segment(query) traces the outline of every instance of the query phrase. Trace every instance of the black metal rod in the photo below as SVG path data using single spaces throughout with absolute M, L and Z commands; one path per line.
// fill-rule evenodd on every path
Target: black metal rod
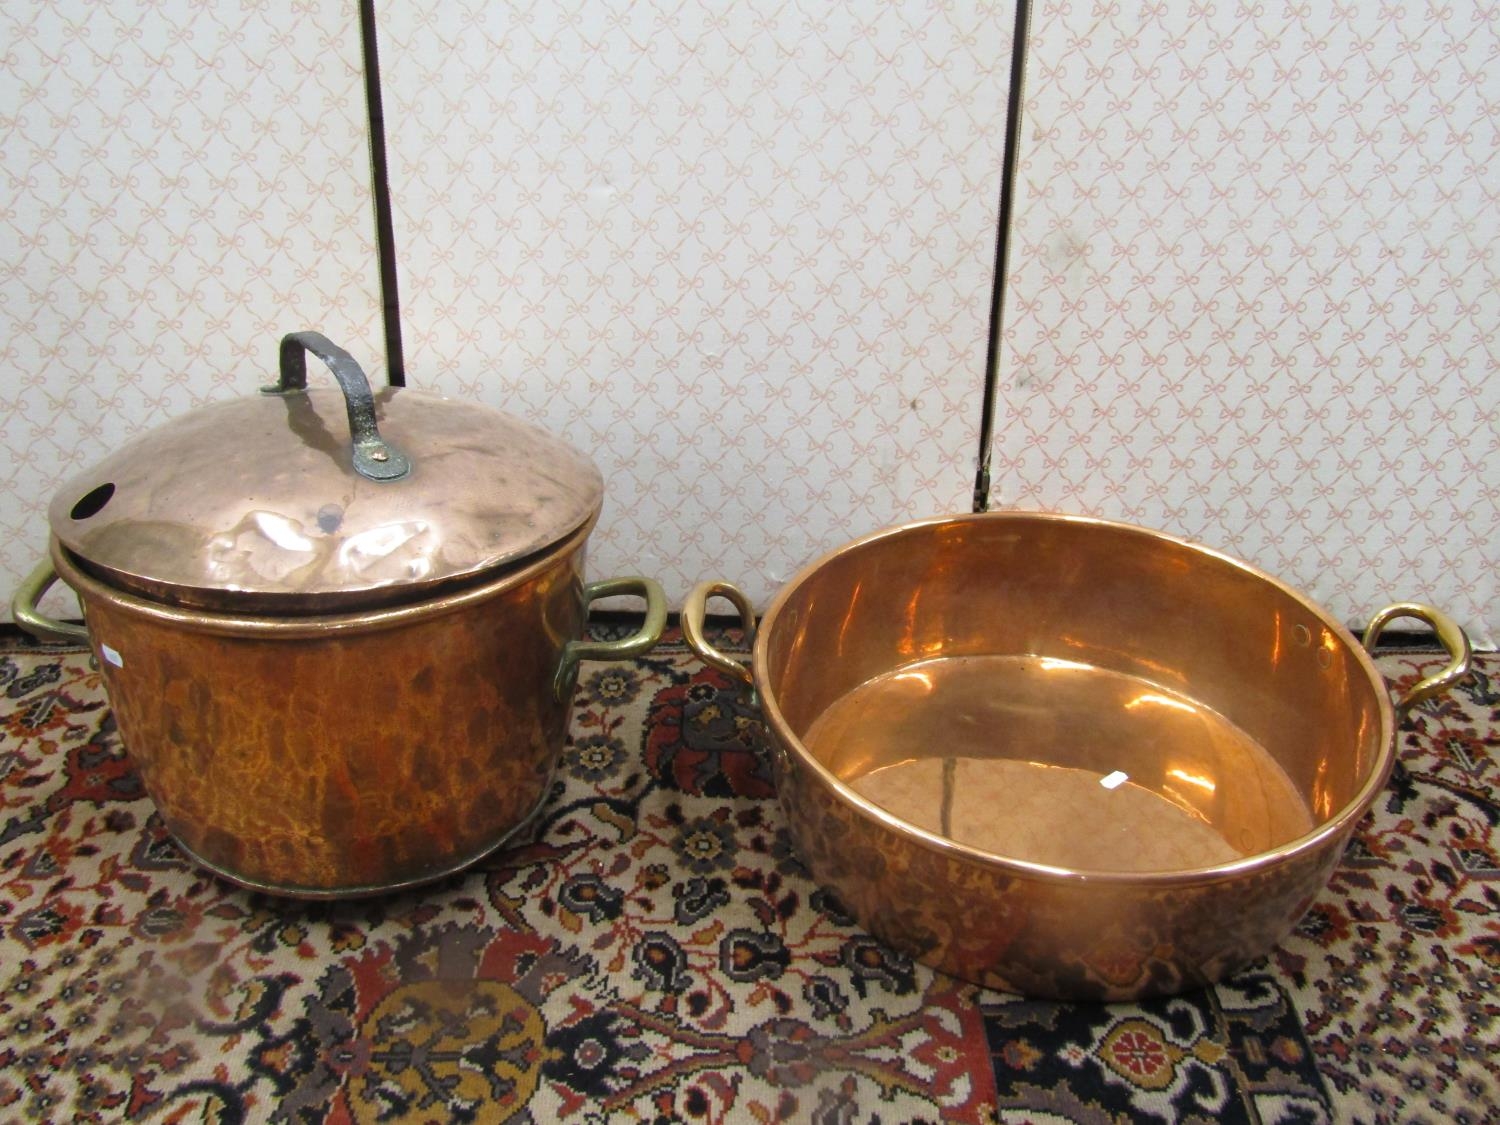
M 379 71 L 374 0 L 359 0 L 371 170 L 371 183 L 375 215 L 377 246 L 387 362 L 387 381 L 392 386 L 405 386 L 393 228 L 387 167 L 383 112 Z
M 992 447 L 999 387 L 999 355 L 1003 328 L 1010 245 L 1010 236 L 1018 161 L 1020 125 L 1024 102 L 1025 68 L 1030 20 L 1030 0 L 1016 0 L 1015 19 L 996 243 L 996 259 L 991 307 L 977 467 L 972 510 L 979 512 L 989 510 Z

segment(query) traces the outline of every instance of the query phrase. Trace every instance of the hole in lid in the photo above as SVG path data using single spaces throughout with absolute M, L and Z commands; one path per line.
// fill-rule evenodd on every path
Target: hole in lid
M 76 502 L 70 511 L 71 518 L 75 520 L 84 520 L 95 515 L 105 507 L 115 493 L 115 485 L 111 482 L 98 486 L 87 493 Z

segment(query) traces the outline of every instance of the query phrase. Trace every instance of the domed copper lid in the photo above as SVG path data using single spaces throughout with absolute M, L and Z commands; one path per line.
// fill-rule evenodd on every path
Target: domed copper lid
M 133 440 L 61 489 L 48 510 L 53 533 L 83 567 L 118 588 L 170 604 L 244 612 L 324 613 L 416 600 L 543 552 L 595 518 L 602 504 L 603 479 L 588 458 L 548 432 L 485 406 L 401 387 L 373 393 L 354 359 L 317 333 L 303 332 L 282 340 L 280 382 L 258 396 L 201 407 Z M 325 360 L 340 389 L 306 389 L 305 349 Z

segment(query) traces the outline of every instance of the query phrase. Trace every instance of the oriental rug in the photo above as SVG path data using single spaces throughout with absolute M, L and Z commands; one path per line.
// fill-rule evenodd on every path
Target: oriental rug
M 1214 989 L 1152 1002 L 1102 1006 L 1039 1002 L 956 983 L 881 946 L 808 877 L 788 842 L 747 699 L 684 649 L 675 633 L 645 659 L 584 666 L 563 758 L 533 839 L 439 884 L 366 902 L 297 904 L 239 890 L 190 865 L 165 833 L 116 733 L 99 675 L 85 651 L 0 644 L 0 1119 L 20 1121 L 751 1123 L 1209 1122 L 1500 1121 L 1500 802 L 1500 657 L 1481 656 L 1473 680 L 1415 712 L 1399 735 L 1400 764 L 1331 882 L 1291 937 L 1270 956 Z M 1435 652 L 1390 651 L 1377 661 L 1390 679 L 1407 684 L 1441 660 Z

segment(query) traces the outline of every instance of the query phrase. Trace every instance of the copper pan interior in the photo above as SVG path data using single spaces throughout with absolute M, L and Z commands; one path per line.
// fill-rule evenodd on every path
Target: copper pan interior
M 897 830 L 997 859 L 1070 874 L 1135 876 L 1221 869 L 1307 845 L 1364 812 L 1390 770 L 1392 709 L 1378 672 L 1349 633 L 1299 593 L 1234 560 L 1177 539 L 1131 526 L 1050 514 L 992 513 L 911 524 L 859 540 L 811 565 L 784 587 L 762 621 L 754 662 L 765 715 L 784 745 L 832 778 L 850 802 L 897 818 Z

